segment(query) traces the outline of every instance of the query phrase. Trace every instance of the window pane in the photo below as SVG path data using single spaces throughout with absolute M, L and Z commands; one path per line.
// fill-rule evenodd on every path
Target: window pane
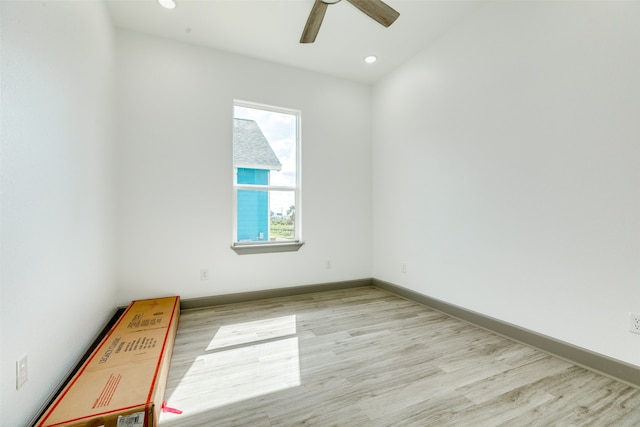
M 295 230 L 296 218 L 295 191 L 285 191 L 237 190 L 237 242 L 281 241 L 294 240 L 296 235 Z
M 234 111 L 237 126 L 248 127 L 253 134 L 252 149 L 261 151 L 259 159 L 264 160 L 261 167 L 269 167 L 269 184 L 277 186 L 288 186 L 292 187 L 296 186 L 297 160 L 296 146 L 297 142 L 297 117 L 292 114 L 263 110 L 239 106 L 235 106 Z M 248 163 L 257 161 L 256 157 L 240 159 L 244 154 L 242 144 L 235 143 L 234 148 L 234 157 L 239 165 L 241 159 Z M 270 153 L 265 152 L 267 147 L 259 147 L 258 140 L 263 141 L 260 137 L 255 136 L 257 132 L 261 133 L 280 165 L 275 163 Z M 258 131 L 257 131 L 250 122 L 256 123 Z

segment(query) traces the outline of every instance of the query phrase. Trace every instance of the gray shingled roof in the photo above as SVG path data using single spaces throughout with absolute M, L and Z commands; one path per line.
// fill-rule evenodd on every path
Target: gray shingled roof
M 252 120 L 234 118 L 233 156 L 234 160 L 234 167 L 239 168 L 265 169 L 272 170 L 280 170 L 282 166 L 280 162 L 260 128 L 256 122 Z

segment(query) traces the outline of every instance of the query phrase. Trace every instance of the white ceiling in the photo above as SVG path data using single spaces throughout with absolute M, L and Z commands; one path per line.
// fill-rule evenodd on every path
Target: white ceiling
M 155 0 L 106 0 L 115 26 L 140 32 L 310 70 L 369 84 L 373 83 L 429 45 L 449 28 L 482 5 L 484 0 L 386 0 L 388 4 L 400 13 L 400 17 L 387 29 L 345 1 L 330 5 L 315 43 L 300 45 L 299 40 L 314 0 L 176 0 L 177 6 L 174 10 L 163 9 Z M 365 64 L 363 60 L 366 55 L 376 55 L 379 60 L 374 64 Z

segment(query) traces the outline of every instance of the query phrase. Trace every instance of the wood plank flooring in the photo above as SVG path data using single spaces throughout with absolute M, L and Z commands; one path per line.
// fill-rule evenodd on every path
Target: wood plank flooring
M 640 426 L 640 390 L 611 379 L 373 287 L 364 287 L 218 306 L 182 312 L 165 397 L 168 406 L 182 410 L 183 414 L 162 413 L 160 427 L 195 426 L 566 426 Z

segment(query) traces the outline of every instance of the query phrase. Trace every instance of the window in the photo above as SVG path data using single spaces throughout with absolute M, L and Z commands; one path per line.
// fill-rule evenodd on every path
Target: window
M 300 237 L 300 157 L 299 141 L 300 129 L 300 115 L 298 111 L 240 101 L 234 101 L 233 147 L 234 193 L 234 235 L 232 248 L 239 254 L 298 250 L 302 244 Z

